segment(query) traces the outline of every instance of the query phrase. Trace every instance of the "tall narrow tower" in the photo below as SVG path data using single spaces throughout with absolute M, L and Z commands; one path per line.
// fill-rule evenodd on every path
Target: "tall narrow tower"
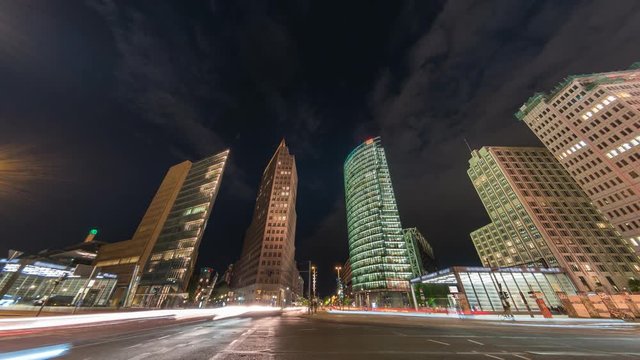
M 295 284 L 298 278 L 294 257 L 295 249 L 296 212 L 295 207 L 298 180 L 295 159 L 290 153 L 283 139 L 264 171 L 258 192 L 252 221 L 246 232 L 240 260 L 234 266 L 234 274 L 232 283 L 237 301 L 247 303 L 260 303 L 274 305 L 286 305 L 293 297 L 291 293 L 296 290 Z
M 403 232 L 384 150 L 379 137 L 366 141 L 354 149 L 345 161 L 344 169 L 345 192 L 350 256 L 353 290 L 360 305 L 376 306 L 401 306 L 406 302 L 412 270 L 407 247 L 403 237 Z
M 106 272 L 117 273 L 118 283 L 112 299 L 114 305 L 157 307 L 163 305 L 169 306 L 173 301 L 181 303 L 186 294 L 186 288 L 194 268 L 200 242 L 212 209 L 221 182 L 229 151 L 227 150 L 196 162 L 185 161 L 170 168 L 157 191 L 131 240 L 104 245 L 100 250 L 94 264 Z
M 201 240 L 213 207 L 222 178 L 229 152 L 228 150 L 193 163 L 188 163 L 188 169 L 174 200 L 160 229 L 156 242 L 149 252 L 148 262 L 141 268 L 142 272 L 136 291 L 136 300 L 145 306 L 157 307 L 163 305 L 170 305 L 186 298 L 187 287 L 195 266 Z

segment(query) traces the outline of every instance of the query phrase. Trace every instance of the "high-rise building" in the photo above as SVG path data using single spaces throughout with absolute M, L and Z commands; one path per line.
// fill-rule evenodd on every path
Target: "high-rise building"
M 219 188 L 229 151 L 227 150 L 194 163 L 185 161 L 170 168 L 156 193 L 131 240 L 105 245 L 101 248 L 94 264 L 107 271 L 118 275 L 117 289 L 114 293 L 114 302 L 121 305 L 158 306 L 170 297 L 173 302 L 175 294 L 184 294 L 188 282 L 191 276 L 197 255 L 197 250 Z
M 290 154 L 283 138 L 263 173 L 255 205 L 252 221 L 246 232 L 240 260 L 234 264 L 232 282 L 236 301 L 246 303 L 260 303 L 274 305 L 285 305 L 293 297 L 290 293 L 298 290 L 296 284 L 299 275 L 296 269 L 294 257 L 295 251 L 296 212 L 295 208 L 298 182 L 295 158 Z
M 150 253 L 149 259 L 143 271 L 136 290 L 137 299 L 146 306 L 156 307 L 174 302 L 182 301 L 186 296 L 187 287 L 193 272 L 198 254 L 198 249 L 218 192 L 229 151 L 223 152 L 191 164 L 189 171 L 182 184 L 175 200 L 168 214 L 156 241 Z
M 229 264 L 227 268 L 227 269 L 222 276 L 222 281 L 223 281 L 228 285 L 230 285 L 232 282 L 233 272 L 233 268 L 234 264 Z
M 537 93 L 522 106 L 516 117 L 525 122 L 592 200 L 594 204 L 612 223 L 625 239 L 640 255 L 640 62 L 626 71 L 570 76 L 548 94 Z
M 436 261 L 433 249 L 426 239 L 417 228 L 408 228 L 403 230 L 403 236 L 406 243 L 409 254 L 409 259 L 411 264 L 413 276 L 416 277 L 433 272 L 437 270 Z
M 198 276 L 196 288 L 194 294 L 194 302 L 200 307 L 204 307 L 210 299 L 212 291 L 216 285 L 218 277 L 218 273 L 213 270 L 215 269 L 208 267 L 202 267 Z
M 358 304 L 372 306 L 402 306 L 408 300 L 409 283 L 412 273 L 407 247 L 403 237 L 403 232 L 384 150 L 380 138 L 376 137 L 368 140 L 356 147 L 348 156 L 344 164 L 344 176 L 349 248 L 349 256 L 352 272 L 352 288 Z
M 340 274 L 340 279 L 342 284 L 344 296 L 352 299 L 353 295 L 352 290 L 352 272 L 350 262 L 348 258 L 342 267 Z
M 468 174 L 491 219 L 490 224 L 471 233 L 471 237 L 483 265 L 487 267 L 508 267 L 522 265 L 563 268 L 580 291 L 593 291 L 600 288 L 610 291 L 619 291 L 627 286 L 629 279 L 639 279 L 640 265 L 631 247 L 625 243 L 613 227 L 592 204 L 590 200 L 547 149 L 532 147 L 485 147 L 472 153 Z

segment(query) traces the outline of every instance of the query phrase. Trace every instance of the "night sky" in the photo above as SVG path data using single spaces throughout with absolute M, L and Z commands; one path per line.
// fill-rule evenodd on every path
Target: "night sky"
M 539 145 L 533 134 L 512 115 L 536 91 L 551 89 L 567 75 L 624 69 L 640 58 L 640 1 L 311 1 L 280 1 L 269 4 L 256 1 L 0 1 L 0 162 L 10 158 L 13 171 L 0 171 L 0 257 L 11 247 L 29 252 L 67 246 L 81 241 L 90 227 L 100 228 L 99 241 L 129 240 L 168 167 L 185 159 L 196 160 L 230 147 L 231 156 L 200 250 L 199 263 L 222 271 L 239 257 L 245 230 L 250 222 L 260 175 L 283 136 L 296 158 L 299 176 L 296 259 L 316 261 L 323 295 L 331 291 L 333 267 L 348 258 L 342 172 L 343 161 L 352 148 L 369 137 L 381 135 L 387 154 L 403 227 L 417 226 L 432 244 L 441 266 L 480 264 L 468 234 L 489 220 L 466 174 L 469 155 L 464 138 L 475 148 L 485 145 Z

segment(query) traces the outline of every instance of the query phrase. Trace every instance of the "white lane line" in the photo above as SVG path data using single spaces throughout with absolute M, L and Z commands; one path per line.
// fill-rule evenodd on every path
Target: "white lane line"
M 437 343 L 443 345 L 449 346 L 451 344 L 444 342 L 439 341 L 435 340 L 429 339 L 427 340 L 434 343 Z
M 503 360 L 505 359 L 503 358 L 489 354 L 484 354 L 485 356 L 496 359 Z
M 234 349 L 243 343 L 243 342 L 249 338 L 249 336 L 256 332 L 257 328 L 252 328 L 246 331 L 242 334 L 240 338 L 236 339 L 230 343 L 226 348 L 220 351 L 214 356 L 209 360 L 216 360 L 223 359 L 236 350 Z
M 517 354 L 512 354 L 513 356 L 526 360 L 531 360 L 531 359 L 521 355 Z
M 158 338 L 156 339 L 159 340 L 167 338 L 173 335 L 166 335 Z
M 138 347 L 142 345 L 142 343 L 140 343 L 130 346 L 126 347 L 126 349 L 129 349 Z
M 145 358 L 152 354 L 153 353 L 143 353 L 133 357 L 129 358 L 129 360 L 140 360 Z
M 579 356 L 583 357 L 590 356 L 594 356 L 607 357 L 611 356 L 610 354 L 590 352 L 571 352 L 549 351 L 526 351 L 529 353 L 537 355 L 563 356 Z
M 466 340 L 472 343 L 474 343 L 480 345 L 484 345 L 484 344 L 478 341 L 473 340 L 469 339 Z

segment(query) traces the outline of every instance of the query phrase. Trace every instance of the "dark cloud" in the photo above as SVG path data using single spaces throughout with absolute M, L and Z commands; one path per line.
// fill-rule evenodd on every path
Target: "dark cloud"
M 475 148 L 487 145 L 540 145 L 524 125 L 517 122 L 513 115 L 521 104 L 536 91 L 547 90 L 570 74 L 613 70 L 625 67 L 640 57 L 637 47 L 629 46 L 640 30 L 640 4 L 633 2 L 575 2 L 449 1 L 432 25 L 415 43 L 403 59 L 405 66 L 383 71 L 373 89 L 370 102 L 376 123 L 388 151 L 395 185 L 405 226 L 418 225 L 435 245 L 445 263 L 473 259 L 474 252 L 468 237 L 469 232 L 489 222 L 466 175 L 467 160 L 470 156 L 463 137 Z M 447 251 L 453 247 L 460 249 L 458 253 Z

